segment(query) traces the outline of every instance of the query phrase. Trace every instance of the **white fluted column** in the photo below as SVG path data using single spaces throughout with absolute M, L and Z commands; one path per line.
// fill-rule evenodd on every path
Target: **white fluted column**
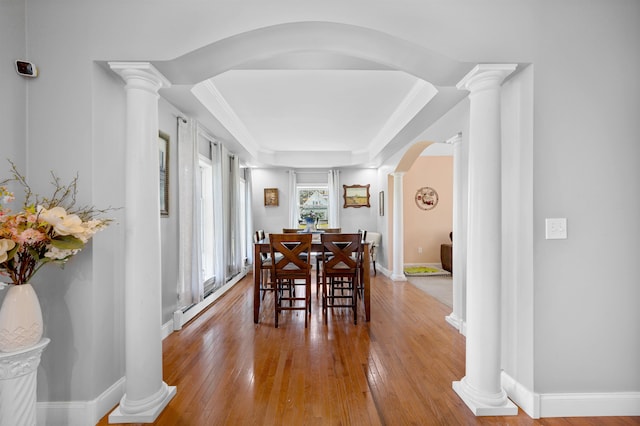
M 34 346 L 13 352 L 0 353 L 0 425 L 24 426 L 36 425 L 36 405 L 37 369 L 40 363 L 42 353 L 51 340 L 45 337 Z
M 109 415 L 109 423 L 153 422 L 176 393 L 176 388 L 167 386 L 162 380 L 161 289 L 161 259 L 159 181 L 158 126 L 158 89 L 171 85 L 150 63 L 112 62 L 109 67 L 123 78 L 126 84 L 126 142 L 125 175 L 126 180 L 125 197 L 125 350 L 126 378 L 125 393 L 118 408 Z
M 403 180 L 404 172 L 392 172 L 394 186 L 393 203 L 393 267 L 392 274 L 390 278 L 395 281 L 406 281 L 406 277 L 404 274 L 404 242 L 403 209 Z
M 463 295 L 464 287 L 463 283 L 465 264 L 461 255 L 463 253 L 462 246 L 463 240 L 461 231 L 464 226 L 462 212 L 463 198 L 462 171 L 463 168 L 461 150 L 462 139 L 461 134 L 457 135 L 445 142 L 451 144 L 453 149 L 453 225 L 452 229 L 453 233 L 452 249 L 453 253 L 452 290 L 452 312 L 445 318 L 448 323 L 452 325 L 461 332 L 463 319 Z
M 458 83 L 458 89 L 470 91 L 469 168 L 469 203 L 467 269 L 467 322 L 466 345 L 466 375 L 462 380 L 453 383 L 453 388 L 476 416 L 517 415 L 517 408 L 508 398 L 501 385 L 501 231 L 501 138 L 500 109 L 501 83 L 515 69 L 515 65 L 478 65 Z

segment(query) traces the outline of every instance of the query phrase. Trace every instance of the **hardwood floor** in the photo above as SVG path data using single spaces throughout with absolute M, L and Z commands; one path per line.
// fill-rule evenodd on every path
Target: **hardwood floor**
M 281 315 L 278 329 L 274 329 L 273 296 L 266 294 L 259 325 L 253 323 L 252 275 L 248 276 L 180 331 L 170 335 L 163 341 L 163 362 L 164 380 L 168 385 L 177 386 L 177 394 L 156 421 L 157 425 L 476 425 L 639 425 L 640 417 L 564 418 L 533 420 L 521 411 L 514 417 L 475 417 L 452 389 L 452 382 L 464 376 L 465 341 L 463 336 L 444 321 L 451 309 L 406 282 L 392 282 L 380 273 L 371 280 L 371 321 L 367 323 L 360 308 L 357 326 L 353 324 L 351 310 L 344 308 L 329 312 L 328 325 L 324 325 L 319 300 L 312 295 L 313 310 L 308 329 L 304 328 L 303 312 L 289 311 Z M 108 425 L 106 415 L 98 425 Z

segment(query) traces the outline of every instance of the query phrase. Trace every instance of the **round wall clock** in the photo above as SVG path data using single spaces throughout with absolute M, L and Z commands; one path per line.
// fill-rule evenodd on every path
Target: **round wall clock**
M 430 210 L 436 207 L 439 199 L 436 190 L 430 187 L 423 187 L 418 189 L 415 196 L 415 201 L 417 205 L 420 209 L 426 210 Z

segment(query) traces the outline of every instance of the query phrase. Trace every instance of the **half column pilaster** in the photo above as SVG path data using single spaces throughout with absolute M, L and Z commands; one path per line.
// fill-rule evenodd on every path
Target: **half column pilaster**
M 404 274 L 404 244 L 403 207 L 404 203 L 403 198 L 403 180 L 404 172 L 392 172 L 394 186 L 393 201 L 393 268 L 391 278 L 394 281 L 406 281 L 406 277 Z
M 176 393 L 176 388 L 168 386 L 162 379 L 162 355 L 161 258 L 159 176 L 158 133 L 158 90 L 171 84 L 151 64 L 144 62 L 110 62 L 110 68 L 124 79 L 126 92 L 125 219 L 125 352 L 126 377 L 125 392 L 118 407 L 109 415 L 109 423 L 149 423 L 154 421 Z
M 463 191 L 464 186 L 462 181 L 463 169 L 466 169 L 461 153 L 462 139 L 461 133 L 445 142 L 452 145 L 453 151 L 453 203 L 452 250 L 453 254 L 452 287 L 452 313 L 446 317 L 446 321 L 457 329 L 462 332 L 464 317 L 464 293 L 465 288 L 464 281 L 466 265 L 466 259 L 463 255 L 465 252 L 462 247 L 466 240 L 463 237 L 464 219 L 462 209 L 464 204 L 463 199 L 466 195 Z
M 505 78 L 514 71 L 516 65 L 478 65 L 458 83 L 457 88 L 470 91 L 469 166 L 469 190 L 467 258 L 466 376 L 453 384 L 453 388 L 476 416 L 517 415 L 517 408 L 508 398 L 501 385 L 501 172 L 501 85 Z

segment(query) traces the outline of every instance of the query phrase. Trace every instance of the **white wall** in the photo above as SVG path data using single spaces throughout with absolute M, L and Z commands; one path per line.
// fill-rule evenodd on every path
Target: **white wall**
M 178 278 L 179 238 L 178 175 L 177 120 L 178 116 L 186 116 L 162 98 L 159 101 L 159 129 L 169 135 L 169 216 L 160 218 L 162 249 L 161 257 L 162 271 L 162 324 L 172 319 L 173 313 L 177 308 L 177 294 Z
M 263 229 L 268 233 L 282 232 L 282 228 L 289 228 L 289 210 L 291 203 L 296 201 L 289 199 L 288 190 L 288 171 L 283 169 L 252 169 L 253 211 L 253 222 L 254 230 Z M 378 201 L 377 196 L 378 192 L 377 173 L 375 169 L 340 170 L 340 185 L 370 184 L 371 208 L 343 208 L 343 200 L 341 191 L 339 212 L 340 218 L 340 226 L 344 232 L 355 232 L 362 227 L 373 231 L 377 230 Z M 297 176 L 299 183 L 327 183 L 327 171 L 312 173 L 305 171 L 300 171 Z M 279 188 L 279 207 L 264 207 L 264 188 Z
M 283 169 L 252 169 L 252 192 L 253 222 L 254 229 L 248 231 L 253 232 L 262 228 L 267 233 L 277 233 L 282 232 L 282 228 L 289 228 L 289 207 L 291 202 L 288 192 L 288 171 Z M 279 206 L 264 206 L 264 188 L 278 188 L 279 200 Z
M 570 18 L 581 2 L 562 3 L 549 14 L 546 3 L 537 4 L 535 17 L 538 25 L 535 54 L 533 174 L 534 201 L 533 218 L 534 253 L 535 379 L 537 392 L 611 392 L 640 391 L 640 289 L 636 267 L 640 252 L 640 196 L 640 144 L 636 141 L 639 134 L 640 85 L 636 70 L 640 69 L 640 48 L 639 2 L 624 1 L 616 3 L 594 2 Z M 563 216 L 568 219 L 568 240 L 544 240 L 544 219 Z
M 15 70 L 15 59 L 28 60 L 26 52 L 26 43 L 24 30 L 25 22 L 25 10 L 23 1 L 1 1 L 0 6 L 0 37 L 2 44 L 0 51 L 0 110 L 0 127 L 4 133 L 0 145 L 0 181 L 9 176 L 10 166 L 6 159 L 12 160 L 23 173 L 27 173 L 25 160 L 26 156 L 26 121 L 27 111 L 26 96 L 29 85 L 32 80 L 18 75 Z
M 119 106 L 124 100 L 121 79 L 103 67 L 93 64 L 93 79 L 102 83 L 93 85 L 92 102 L 92 116 L 101 118 L 95 122 L 92 137 L 94 143 L 92 163 L 93 169 L 93 203 L 99 207 L 112 207 L 118 209 L 107 213 L 114 221 L 105 231 L 101 231 L 90 243 L 93 251 L 93 272 L 92 283 L 87 285 L 92 291 L 91 309 L 95 318 L 90 338 L 93 351 L 87 362 L 87 374 L 91 375 L 89 395 L 96 397 L 124 375 L 124 291 L 120 283 L 124 282 L 124 252 L 116 249 L 124 238 L 125 192 L 126 181 L 123 172 L 125 145 L 120 135 L 124 132 L 124 124 L 120 115 Z M 68 370 L 47 370 L 52 384 L 68 376 Z M 45 400 L 65 400 L 55 393 Z M 50 336 L 55 336 L 58 341 L 59 329 L 52 329 Z M 55 359 L 47 357 L 47 362 L 56 363 Z M 50 290 L 55 293 L 59 290 L 53 286 Z M 79 375 L 76 380 L 83 380 Z
M 502 367 L 507 374 L 522 387 L 531 392 L 535 389 L 534 376 L 534 318 L 533 313 L 534 291 L 533 262 L 533 86 L 534 75 L 533 66 L 529 66 L 505 83 L 502 88 L 502 238 L 502 290 L 504 303 L 502 313 L 503 341 Z M 525 409 L 530 415 L 535 410 L 530 406 Z M 523 408 L 527 401 L 515 400 Z
M 16 1 L 17 2 L 0 2 L 0 38 L 3 42 L 0 51 L 0 93 L 4 94 L 0 98 L 0 126 L 3 130 L 3 136 L 0 142 L 0 181 L 10 177 L 10 165 L 7 160 L 13 161 L 21 172 L 26 176 L 26 124 L 27 106 L 26 101 L 29 79 L 20 76 L 16 73 L 14 64 L 16 59 L 27 59 L 25 51 L 26 44 L 24 31 L 25 19 L 24 3 Z M 20 188 L 13 184 L 9 189 L 13 191 L 17 198 L 15 203 L 20 203 L 22 194 L 18 192 Z M 5 292 L 0 292 L 0 303 L 4 298 Z M 16 209 L 19 204 L 14 204 L 12 208 Z
M 378 205 L 378 195 L 379 189 L 376 169 L 355 169 L 349 170 L 345 169 L 340 171 L 340 185 L 341 189 L 339 214 L 340 212 L 340 226 L 343 232 L 357 232 L 358 229 L 366 229 L 372 231 L 377 231 Z M 355 208 L 353 207 L 343 208 L 344 202 L 342 185 L 365 185 L 369 184 L 370 200 L 370 207 L 363 207 Z

